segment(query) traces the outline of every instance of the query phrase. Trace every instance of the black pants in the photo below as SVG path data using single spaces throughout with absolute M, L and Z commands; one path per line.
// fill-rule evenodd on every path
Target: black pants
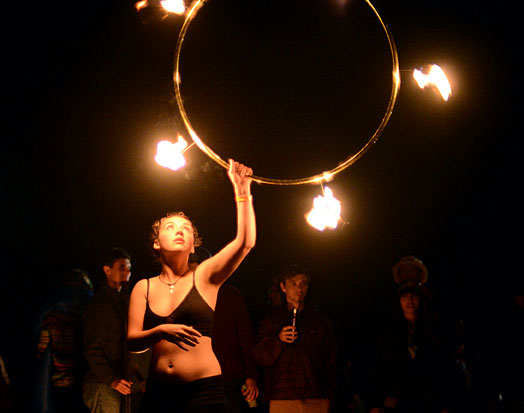
M 145 395 L 142 401 L 140 408 L 140 413 L 163 413 L 170 412 L 177 413 L 181 412 L 202 413 L 226 413 L 226 401 L 221 376 L 213 376 L 196 380 L 191 382 L 178 384 L 167 383 L 147 382 Z

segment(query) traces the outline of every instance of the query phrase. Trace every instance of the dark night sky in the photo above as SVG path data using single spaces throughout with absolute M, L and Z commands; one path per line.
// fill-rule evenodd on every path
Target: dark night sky
M 309 268 L 313 275 L 311 295 L 332 318 L 343 341 L 360 332 L 387 308 L 394 290 L 390 269 L 402 255 L 417 255 L 429 268 L 429 285 L 450 311 L 464 317 L 474 334 L 486 317 L 497 317 L 509 292 L 521 276 L 519 250 L 522 230 L 520 188 L 519 84 L 510 78 L 520 71 L 516 63 L 520 42 L 515 9 L 495 2 L 452 1 L 378 1 L 374 3 L 393 33 L 398 48 L 401 70 L 435 62 L 447 69 L 455 92 L 448 103 L 442 103 L 432 91 L 419 91 L 408 72 L 402 72 L 403 83 L 392 118 L 377 144 L 360 160 L 329 184 L 343 204 L 343 218 L 350 223 L 335 231 L 320 233 L 308 227 L 303 218 L 319 190 L 318 186 L 281 187 L 257 184 L 253 189 L 259 235 L 257 246 L 230 281 L 243 290 L 255 318 L 264 311 L 267 282 L 284 263 L 297 262 Z M 133 255 L 133 282 L 157 270 L 146 245 L 151 220 L 170 210 L 183 210 L 193 217 L 204 238 L 204 245 L 214 253 L 234 235 L 234 201 L 225 172 L 195 148 L 188 153 L 188 167 L 177 173 L 157 167 L 153 160 L 157 138 L 181 129 L 171 82 L 174 49 L 181 18 L 158 19 L 135 12 L 132 1 L 88 2 L 53 1 L 8 6 L 10 36 L 5 40 L 10 76 L 6 77 L 8 115 L 4 134 L 2 207 L 8 248 L 4 260 L 4 293 L 3 314 L 18 314 L 7 321 L 10 328 L 25 331 L 19 324 L 28 324 L 52 280 L 67 268 L 80 266 L 96 273 L 96 256 L 103 247 L 120 245 Z M 233 156 L 253 166 L 257 175 L 279 177 L 309 176 L 333 167 L 370 136 L 383 113 L 388 95 L 390 64 L 381 30 L 363 1 L 350 0 L 342 10 L 335 1 L 258 1 L 212 0 L 191 25 L 182 58 L 182 93 L 194 126 L 223 157 Z M 1 347 L 8 360 L 15 346 Z

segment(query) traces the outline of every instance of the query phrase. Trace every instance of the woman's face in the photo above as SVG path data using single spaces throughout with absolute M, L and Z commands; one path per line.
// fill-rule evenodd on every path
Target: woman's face
M 410 292 L 406 292 L 400 296 L 400 305 L 404 313 L 404 316 L 408 319 L 413 319 L 416 317 L 420 304 L 420 298 L 418 294 Z
M 181 216 L 171 216 L 161 220 L 158 237 L 153 243 L 153 247 L 158 250 L 166 252 L 185 251 L 194 252 L 194 235 L 192 223 L 187 219 Z

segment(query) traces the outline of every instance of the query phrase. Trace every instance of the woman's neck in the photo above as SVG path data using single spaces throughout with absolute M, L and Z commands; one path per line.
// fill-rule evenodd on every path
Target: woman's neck
M 179 278 L 183 276 L 187 273 L 190 268 L 187 257 L 186 259 L 180 259 L 180 257 L 172 256 L 167 259 L 163 256 L 162 263 L 162 268 L 161 275 L 164 280 L 168 282 L 174 281 Z

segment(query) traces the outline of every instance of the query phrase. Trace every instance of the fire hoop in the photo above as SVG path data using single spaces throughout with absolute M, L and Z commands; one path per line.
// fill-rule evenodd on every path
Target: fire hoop
M 392 86 L 388 104 L 386 110 L 378 127 L 370 138 L 357 152 L 353 154 L 333 169 L 309 177 L 293 179 L 281 179 L 269 178 L 258 176 L 251 176 L 255 182 L 276 185 L 298 185 L 312 183 L 318 183 L 330 180 L 333 176 L 349 167 L 362 157 L 378 140 L 389 120 L 396 102 L 400 85 L 400 77 L 398 55 L 395 43 L 389 29 L 382 19 L 378 12 L 369 0 L 364 0 L 377 17 L 384 32 L 388 43 L 391 56 L 392 66 Z M 226 169 L 229 165 L 200 138 L 191 124 L 184 107 L 180 90 L 180 83 L 179 66 L 182 47 L 189 26 L 200 9 L 204 4 L 206 0 L 196 0 L 187 11 L 186 16 L 178 37 L 175 54 L 175 59 L 173 77 L 175 92 L 175 96 L 180 114 L 186 128 L 193 142 L 210 158 Z

